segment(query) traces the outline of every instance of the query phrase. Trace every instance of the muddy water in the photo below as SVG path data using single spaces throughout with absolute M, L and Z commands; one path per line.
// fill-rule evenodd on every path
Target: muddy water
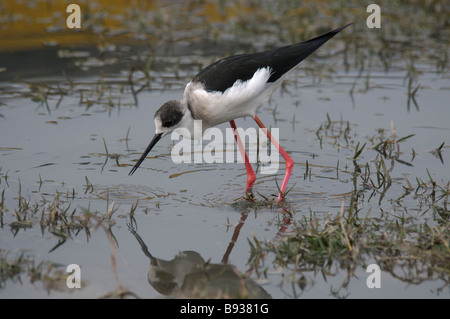
M 374 298 L 450 297 L 445 281 L 432 277 L 414 283 L 387 271 L 381 273 L 382 289 L 369 289 L 366 284 L 367 274 L 364 267 L 358 266 L 352 274 L 336 265 L 326 279 L 317 268 L 296 273 L 294 267 L 281 267 L 270 252 L 256 267 L 251 261 L 251 247 L 248 240 L 256 239 L 276 245 L 295 232 L 295 221 L 311 215 L 339 214 L 342 204 L 348 208 L 354 191 L 355 163 L 353 159 L 357 145 L 367 144 L 356 161 L 362 168 L 368 164 L 375 182 L 374 167 L 381 155 L 373 148 L 381 141 L 411 136 L 395 146 L 396 156 L 383 159 L 393 183 L 380 194 L 364 189 L 358 203 L 361 216 L 377 218 L 385 214 L 413 216 L 418 223 L 440 223 L 427 205 L 412 194 L 404 195 L 407 182 L 435 180 L 441 186 L 449 182 L 448 147 L 450 140 L 449 112 L 450 86 L 448 72 L 438 72 L 431 63 L 415 64 L 418 75 L 408 89 L 408 65 L 400 61 L 387 71 L 380 64 L 367 69 L 346 68 L 338 39 L 336 46 L 323 47 L 322 54 L 312 57 L 290 75 L 285 87 L 275 92 L 269 104 L 260 108 L 258 115 L 266 126 L 279 129 L 280 143 L 295 161 L 284 209 L 273 203 L 285 171 L 281 158 L 278 173 L 268 175 L 257 173 L 255 188 L 256 204 L 242 199 L 247 173 L 242 163 L 173 163 L 170 151 L 176 142 L 167 137 L 156 146 L 132 177 L 128 173 L 154 134 L 153 113 L 165 101 L 182 97 L 184 85 L 201 67 L 218 57 L 218 46 L 199 55 L 184 45 L 166 55 L 158 51 L 150 69 L 150 82 L 142 70 L 133 74 L 133 87 L 129 81 L 129 62 L 140 49 L 144 56 L 151 56 L 148 50 L 132 46 L 114 48 L 115 56 L 92 58 L 95 49 L 71 49 L 72 55 L 51 48 L 36 57 L 73 71 L 61 77 L 58 68 L 45 70 L 39 63 L 20 69 L 17 55 L 7 55 L 15 74 L 3 73 L 0 84 L 0 168 L 1 214 L 0 247 L 3 259 L 11 263 L 21 256 L 24 261 L 20 275 L 1 279 L 0 297 L 98 298 L 115 292 L 144 298 L 249 296 L 253 298 L 344 297 Z M 66 266 L 77 263 L 81 268 L 81 290 L 66 287 Z M 250 119 L 237 119 L 237 126 L 244 128 L 257 125 Z M 236 44 L 234 50 L 240 52 L 249 46 Z M 41 275 L 35 278 L 30 273 L 40 267 Z M 242 291 L 241 275 L 245 278 L 246 291 Z M 223 124 L 219 126 L 224 133 L 228 125 Z M 304 287 L 299 278 L 308 282 Z M 227 44 L 227 52 L 234 46 Z
M 81 265 L 83 289 L 67 292 L 52 291 L 50 296 L 96 297 L 115 289 L 116 285 L 109 256 L 113 250 L 106 231 L 99 227 L 88 236 L 82 231 L 76 233 L 58 248 L 50 252 L 58 243 L 59 238 L 39 229 L 39 215 L 30 218 L 33 222 L 32 228 L 11 229 L 9 225 L 15 220 L 12 210 L 17 206 L 18 192 L 32 203 L 45 199 L 51 203 L 56 190 L 67 207 L 69 202 L 71 209 L 107 212 L 112 202 L 117 210 L 113 216 L 115 223 L 111 230 L 118 245 L 116 252 L 116 269 L 120 283 L 138 295 L 151 298 L 160 296 L 161 292 L 145 281 L 151 263 L 128 226 L 131 206 L 138 204 L 133 216 L 136 232 L 154 258 L 184 265 L 183 252 L 192 251 L 205 261 L 220 265 L 224 259 L 240 273 L 246 273 L 253 284 L 262 286 L 255 292 L 281 299 L 294 296 L 289 283 L 281 284 L 285 270 L 272 268 L 267 260 L 268 278 L 258 277 L 248 264 L 249 248 L 247 237 L 271 241 L 289 233 L 289 226 L 283 227 L 284 216 L 280 207 L 267 208 L 235 203 L 242 195 L 245 182 L 245 170 L 242 164 L 174 164 L 169 153 L 174 142 L 167 138 L 159 143 L 139 170 L 131 177 L 127 174 L 153 134 L 152 116 L 156 108 L 167 100 L 181 97 L 182 89 L 162 91 L 152 90 L 139 93 L 139 107 L 113 107 L 108 111 L 98 106 L 87 110 L 79 105 L 79 96 L 65 96 L 58 108 L 53 108 L 58 99 L 52 98 L 49 102 L 51 113 L 24 97 L 8 97 L 1 109 L 1 148 L 2 187 L 5 191 L 5 207 L 11 209 L 3 214 L 2 248 L 15 253 L 24 251 L 37 260 L 47 260 L 64 265 L 74 263 Z M 269 105 L 261 108 L 259 114 L 264 123 L 280 129 L 281 144 L 290 153 L 296 164 L 290 185 L 294 185 L 287 198 L 287 205 L 296 212 L 298 218 L 311 211 L 324 214 L 337 212 L 343 200 L 347 202 L 351 188 L 351 160 L 353 152 L 344 141 L 339 141 L 343 146 L 337 147 L 332 137 L 325 137 L 321 145 L 316 133 L 320 126 L 327 123 L 327 115 L 335 122 L 349 121 L 350 126 L 349 143 L 365 142 L 381 128 L 391 135 L 391 120 L 399 136 L 416 135 L 401 145 L 404 162 L 411 162 L 413 147 L 416 153 L 412 166 L 392 162 L 391 175 L 400 181 L 403 175 L 426 179 L 428 170 L 434 179 L 448 180 L 445 151 L 443 163 L 429 151 L 449 139 L 447 79 L 431 73 L 420 78 L 424 87 L 417 101 L 421 111 L 407 109 L 402 74 L 373 74 L 372 90 L 354 94 L 353 103 L 349 91 L 358 78 L 345 73 L 337 73 L 332 80 L 312 85 L 301 69 L 293 75 L 299 82 L 287 85 L 292 94 L 276 92 Z M 10 281 L 2 292 L 3 297 L 45 297 L 48 293 L 38 284 L 32 285 L 26 281 L 21 284 Z M 387 275 L 388 295 L 411 297 L 429 295 L 434 286 L 425 290 L 422 285 L 408 287 Z M 268 198 L 276 198 L 276 180 L 281 181 L 284 172 L 282 162 L 276 175 L 258 175 L 255 191 Z M 336 284 L 314 277 L 318 283 L 302 293 L 303 297 L 326 297 L 330 286 L 339 286 L 340 276 L 336 275 Z M 347 289 L 350 295 L 372 297 L 378 295 L 364 285 L 366 276 L 362 268 L 359 279 L 355 278 Z M 381 205 L 376 201 L 364 203 L 364 211 L 378 212 L 380 206 L 393 210 L 389 200 L 400 196 L 401 182 L 387 193 Z M 250 119 L 239 119 L 238 125 L 245 128 L 254 125 Z M 403 204 L 413 210 L 418 209 L 412 199 Z M 123 95 L 122 104 L 133 100 L 129 93 Z M 305 179 L 306 160 L 311 170 L 310 176 Z M 186 294 L 185 290 L 175 290 L 167 294 Z M 124 140 L 129 127 L 128 140 Z M 94 79 L 78 79 L 87 82 Z M 24 84 L 16 84 L 19 90 Z

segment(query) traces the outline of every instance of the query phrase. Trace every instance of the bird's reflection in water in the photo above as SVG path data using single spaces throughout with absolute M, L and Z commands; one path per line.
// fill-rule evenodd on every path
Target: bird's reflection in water
M 171 260 L 165 260 L 154 257 L 149 251 L 147 246 L 132 226 L 128 227 L 139 243 L 144 253 L 150 260 L 150 269 L 148 273 L 148 281 L 153 288 L 163 295 L 175 298 L 239 298 L 266 299 L 271 297 L 265 290 L 251 279 L 246 277 L 236 269 L 233 265 L 227 264 L 214 264 L 204 260 L 199 253 L 192 251 L 182 251 Z

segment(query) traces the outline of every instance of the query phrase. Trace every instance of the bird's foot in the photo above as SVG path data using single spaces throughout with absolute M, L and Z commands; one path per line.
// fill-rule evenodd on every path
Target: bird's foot
M 249 190 L 248 188 L 245 190 L 244 197 L 247 200 L 253 201 L 255 198 L 254 194 L 251 188 Z
M 279 204 L 283 201 L 284 197 L 285 196 L 282 196 L 281 192 L 278 196 L 277 200 L 277 204 Z

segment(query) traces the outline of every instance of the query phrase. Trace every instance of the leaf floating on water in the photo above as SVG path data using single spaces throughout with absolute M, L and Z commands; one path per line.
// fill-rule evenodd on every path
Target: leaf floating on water
M 10 222 L 10 227 L 14 229 L 25 228 L 32 228 L 32 222 L 28 220 L 24 220 L 26 221 L 15 221 L 11 223 Z
M 56 165 L 56 163 L 45 163 L 47 164 L 42 164 L 31 168 L 38 168 L 47 166 Z
M 75 163 L 73 164 L 83 165 L 87 165 L 91 164 L 90 160 L 89 162 L 81 162 Z
M 175 178 L 188 173 L 191 173 L 203 171 L 210 171 L 215 169 L 201 169 L 199 170 L 195 170 L 187 171 L 183 172 L 170 175 L 169 178 Z
M 405 140 L 414 136 L 416 135 L 414 134 L 410 134 L 410 135 L 403 137 L 397 140 L 397 143 L 401 142 Z
M 0 151 L 3 150 L 23 150 L 22 148 L 14 147 L 0 147 Z

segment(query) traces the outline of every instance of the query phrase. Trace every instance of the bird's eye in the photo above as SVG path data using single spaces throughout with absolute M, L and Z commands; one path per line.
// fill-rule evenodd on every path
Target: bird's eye
M 160 115 L 161 121 L 162 126 L 167 127 L 171 127 L 179 123 L 183 116 L 183 113 L 175 109 L 171 109 L 170 112 L 164 112 Z
M 160 120 L 162 120 L 162 125 L 165 127 L 171 127 L 175 125 L 181 120 L 182 114 L 177 112 L 175 113 L 173 113 L 168 116 L 167 116 Z
M 172 127 L 179 123 L 181 120 L 184 114 L 178 101 L 169 101 L 164 104 L 155 114 L 155 118 L 159 117 L 162 126 L 167 128 Z

